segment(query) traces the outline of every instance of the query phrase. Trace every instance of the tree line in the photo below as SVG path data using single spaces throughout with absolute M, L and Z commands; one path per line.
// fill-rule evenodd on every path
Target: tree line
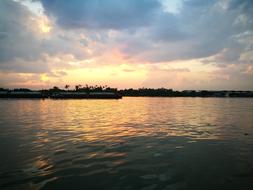
M 194 90 L 174 91 L 173 89 L 161 88 L 144 88 L 132 89 L 134 88 L 124 89 L 119 90 L 116 88 L 112 88 L 106 85 L 80 85 L 80 84 L 72 86 L 72 89 L 70 85 L 66 84 L 63 88 L 58 88 L 60 87 L 55 86 L 49 89 L 37 90 L 45 94 L 51 94 L 59 92 L 84 92 L 88 93 L 93 92 L 111 92 L 119 94 L 123 96 L 136 96 L 163 97 L 253 97 L 253 91 L 236 91 L 230 90 L 232 91 L 223 90 L 219 91 L 199 90 L 198 91 Z M 31 89 L 23 88 L 17 88 L 12 90 L 4 88 L 0 88 L 0 91 L 30 92 L 32 91 Z

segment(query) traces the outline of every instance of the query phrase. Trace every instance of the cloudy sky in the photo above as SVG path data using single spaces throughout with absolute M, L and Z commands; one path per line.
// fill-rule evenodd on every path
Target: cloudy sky
M 205 89 L 218 90 L 222 89 L 253 90 L 253 0 L 247 0 L 100 0 L 0 0 L 0 87 L 27 87 L 35 89 L 47 88 L 55 85 L 62 87 L 68 84 L 73 87 L 77 84 L 106 85 L 120 88 L 159 87 L 173 88 L 178 90 L 187 89 Z

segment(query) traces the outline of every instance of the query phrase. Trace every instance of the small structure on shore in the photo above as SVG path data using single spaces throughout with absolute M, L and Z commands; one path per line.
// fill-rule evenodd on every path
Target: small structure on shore
M 85 92 L 60 92 L 48 93 L 37 91 L 28 91 L 30 92 L 22 91 L 17 91 L 19 92 L 13 91 L 0 91 L 0 98 L 28 98 L 33 99 L 38 98 L 45 99 L 43 98 L 60 99 L 121 99 L 122 97 L 120 94 L 112 92 L 89 92 L 91 93 Z
M 12 90 L 8 89 L 0 88 L 0 98 L 40 98 L 45 99 L 43 98 L 60 99 L 119 99 L 123 96 L 142 97 L 196 97 L 207 98 L 211 97 L 224 98 L 234 98 L 238 97 L 243 98 L 253 98 L 253 91 L 245 91 L 223 90 L 214 91 L 206 90 L 196 90 L 198 91 L 193 90 L 175 91 L 172 89 L 160 88 L 156 89 L 152 88 L 127 89 L 119 90 L 117 88 L 113 88 L 106 86 L 102 86 L 76 85 L 74 89 L 69 89 L 69 85 L 65 85 L 64 89 L 59 88 L 55 86 L 49 89 L 44 89 L 35 91 L 33 90 L 22 88 Z
M 89 92 L 91 93 L 83 92 L 56 92 L 58 93 L 53 93 L 50 97 L 50 98 L 55 99 L 119 99 L 123 97 L 120 94 L 112 92 Z
M 28 91 L 30 92 L 24 91 L 0 91 L 0 98 L 46 98 L 48 97 L 41 92 L 37 91 Z
M 40 98 L 45 99 L 43 98 L 60 99 L 118 99 L 122 98 L 122 95 L 118 92 L 117 88 L 113 88 L 106 86 L 108 85 L 102 86 L 93 86 L 85 85 L 83 88 L 82 85 L 76 85 L 74 89 L 73 90 L 69 90 L 70 85 L 65 85 L 65 90 L 60 88 L 56 86 L 50 89 L 46 89 L 38 90 L 36 91 L 24 88 L 19 88 L 11 90 L 9 89 L 0 88 L 0 98 Z

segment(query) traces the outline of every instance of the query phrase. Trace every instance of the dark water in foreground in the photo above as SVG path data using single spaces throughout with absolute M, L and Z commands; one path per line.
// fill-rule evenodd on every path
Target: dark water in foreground
M 92 189 L 124 189 L 128 190 L 137 189 L 143 190 L 212 189 L 228 189 L 253 190 L 253 99 L 197 98 L 124 98 L 120 100 L 0 100 L 0 189 Z

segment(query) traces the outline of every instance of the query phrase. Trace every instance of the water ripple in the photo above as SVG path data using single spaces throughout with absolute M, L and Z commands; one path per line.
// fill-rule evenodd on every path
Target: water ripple
M 141 189 L 146 190 L 177 189 L 253 189 L 253 99 L 195 98 L 124 98 L 120 100 L 0 100 L 0 146 L 1 150 L 0 159 L 0 189 L 6 189 Z

